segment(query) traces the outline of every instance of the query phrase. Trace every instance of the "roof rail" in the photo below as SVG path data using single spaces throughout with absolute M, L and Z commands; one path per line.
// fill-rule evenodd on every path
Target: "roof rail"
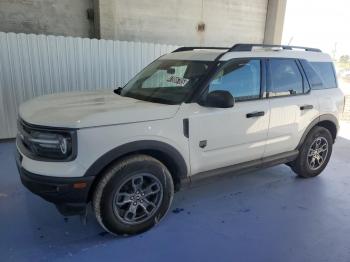
M 205 49 L 222 50 L 228 50 L 231 48 L 229 47 L 204 47 L 200 46 L 202 47 L 182 47 L 178 48 L 171 53 L 186 51 L 191 51 L 197 49 Z
M 302 49 L 302 50 L 306 51 L 317 52 L 323 52 L 319 49 L 315 48 L 304 47 L 298 46 L 280 45 L 259 44 L 243 44 L 239 43 L 241 44 L 236 44 L 229 49 L 228 52 L 237 51 L 252 51 L 253 47 L 278 47 L 283 49 L 284 50 Z

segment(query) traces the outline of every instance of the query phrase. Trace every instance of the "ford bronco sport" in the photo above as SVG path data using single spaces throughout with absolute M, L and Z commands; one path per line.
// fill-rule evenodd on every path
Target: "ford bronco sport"
M 17 162 L 22 182 L 32 192 L 55 204 L 63 215 L 84 213 L 90 201 L 98 221 L 105 230 L 111 233 L 125 235 L 143 232 L 158 223 L 168 211 L 175 191 L 179 189 L 182 182 L 220 172 L 231 172 L 252 167 L 264 167 L 285 163 L 299 176 L 304 178 L 315 177 L 323 171 L 330 159 L 339 126 L 338 117 L 343 108 L 344 100 L 342 92 L 338 88 L 331 58 L 319 49 L 287 46 L 237 44 L 230 48 L 183 47 L 159 58 L 145 68 L 123 87 L 112 91 L 84 92 L 58 94 L 43 96 L 22 104 L 19 111 L 17 145 Z

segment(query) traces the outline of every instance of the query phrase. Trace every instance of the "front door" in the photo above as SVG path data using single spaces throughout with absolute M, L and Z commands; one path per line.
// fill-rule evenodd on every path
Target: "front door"
M 218 90 L 225 90 L 230 92 L 235 99 L 235 105 L 231 108 L 216 108 L 204 107 L 194 103 L 190 105 L 192 113 L 189 118 L 189 136 L 191 171 L 192 174 L 232 165 L 261 158 L 264 152 L 265 144 L 267 138 L 269 119 L 269 105 L 267 99 L 261 99 L 261 91 L 262 83 L 261 79 L 262 71 L 262 61 L 254 58 L 252 59 L 236 59 L 228 63 L 222 67 L 208 86 L 206 94 Z

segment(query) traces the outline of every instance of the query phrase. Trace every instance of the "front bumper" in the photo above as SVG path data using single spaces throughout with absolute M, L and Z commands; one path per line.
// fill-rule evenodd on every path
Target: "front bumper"
M 94 179 L 94 177 L 79 177 L 69 178 L 53 177 L 34 174 L 29 172 L 22 167 L 22 157 L 20 153 L 16 151 L 16 161 L 22 184 L 33 193 L 41 197 L 46 200 L 55 204 L 60 212 L 65 215 L 74 215 L 84 213 L 87 204 L 89 200 L 89 192 Z

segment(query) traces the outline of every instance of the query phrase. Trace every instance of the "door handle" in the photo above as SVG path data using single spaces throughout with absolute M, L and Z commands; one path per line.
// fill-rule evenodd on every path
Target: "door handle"
M 203 140 L 199 142 L 199 147 L 201 148 L 205 148 L 207 145 L 207 140 Z
M 248 118 L 257 117 L 264 116 L 265 112 L 264 111 L 260 111 L 258 112 L 254 112 L 246 114 L 247 119 Z
M 300 106 L 300 110 L 306 110 L 313 109 L 313 105 L 302 105 L 304 106 Z

